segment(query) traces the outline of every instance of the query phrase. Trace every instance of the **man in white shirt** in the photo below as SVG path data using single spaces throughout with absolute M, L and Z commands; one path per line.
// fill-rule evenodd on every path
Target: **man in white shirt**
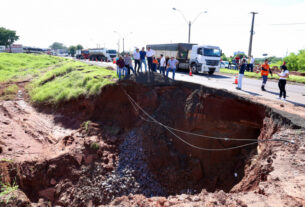
M 253 70 L 255 59 L 253 57 L 254 56 L 248 57 L 252 59 L 250 59 L 249 68 L 250 72 L 253 72 Z
M 161 73 L 165 76 L 166 62 L 166 60 L 164 56 L 162 55 L 164 54 L 161 54 L 160 61 L 160 75 Z
M 153 71 L 152 70 L 152 57 L 154 56 L 155 52 L 149 47 L 148 46 L 146 53 L 146 54 L 148 65 L 149 72 Z
M 135 66 L 134 71 L 137 72 L 135 71 L 139 72 L 140 66 L 140 55 L 138 47 L 134 53 L 133 52 L 134 63 L 135 61 Z

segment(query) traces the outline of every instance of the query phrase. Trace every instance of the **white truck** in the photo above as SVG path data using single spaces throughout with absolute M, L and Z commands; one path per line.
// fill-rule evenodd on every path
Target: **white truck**
M 220 67 L 221 53 L 221 49 L 217 46 L 202 45 L 186 43 L 173 43 L 169 44 L 155 44 L 145 46 L 148 47 L 155 51 L 155 57 L 159 59 L 162 53 L 166 58 L 175 57 L 179 62 L 178 69 L 187 69 L 187 70 L 191 69 L 193 73 L 207 73 L 211 75 L 215 72 L 219 72 Z

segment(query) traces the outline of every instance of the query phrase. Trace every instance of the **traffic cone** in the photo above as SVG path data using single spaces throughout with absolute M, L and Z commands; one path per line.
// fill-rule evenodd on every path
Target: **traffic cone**
M 238 84 L 238 76 L 235 76 L 235 79 L 234 84 Z
M 192 76 L 192 70 L 190 69 L 189 75 Z

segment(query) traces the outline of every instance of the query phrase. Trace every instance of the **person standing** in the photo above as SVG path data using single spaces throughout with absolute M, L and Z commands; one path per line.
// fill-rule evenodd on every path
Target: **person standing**
M 124 59 L 125 67 L 127 70 L 127 74 L 130 75 L 130 70 L 132 70 L 133 74 L 135 74 L 135 70 L 134 72 L 132 65 L 132 60 L 129 54 L 130 53 L 126 53 L 126 54 Z
M 154 51 L 149 47 L 148 46 L 146 53 L 147 60 L 149 72 L 153 71 L 152 70 L 152 64 L 154 53 Z
M 264 63 L 261 67 L 261 75 L 263 80 L 261 88 L 262 91 L 265 91 L 265 86 L 267 82 L 269 73 L 269 71 L 272 77 L 272 72 L 268 63 L 268 59 L 265 59 Z
M 247 63 L 246 59 L 243 59 L 242 62 L 241 66 L 239 70 L 238 81 L 238 86 L 236 88 L 237 90 L 241 90 L 242 88 L 242 82 L 244 75 L 244 73 L 247 67 Z
M 120 56 L 116 63 L 118 67 L 117 70 L 117 74 L 118 72 L 119 79 L 121 79 L 122 71 L 124 76 L 124 74 L 125 68 L 124 70 L 125 65 L 124 58 L 123 60 L 122 56 Z
M 154 55 L 152 58 L 152 71 L 155 72 L 157 71 L 157 67 L 159 63 L 158 62 L 158 61 L 155 57 Z
M 286 80 L 289 76 L 289 72 L 286 66 L 286 62 L 284 61 L 282 66 L 280 67 L 281 69 L 281 73 L 277 73 L 279 77 L 279 80 L 278 85 L 280 90 L 279 99 L 281 99 L 283 95 L 283 101 L 284 100 L 286 100 L 286 88 L 285 90 L 286 84 Z
M 135 52 L 134 51 L 133 56 L 135 64 L 135 69 L 134 67 L 135 73 L 136 71 L 139 72 L 140 66 L 140 55 L 138 47 Z
M 172 56 L 168 61 L 166 74 L 167 78 L 168 76 L 169 71 L 172 71 L 173 73 L 173 80 L 174 80 L 176 68 L 176 65 L 179 63 L 178 60 L 177 60 Z
M 250 72 L 253 72 L 254 62 L 255 64 L 255 60 L 252 55 L 250 59 L 249 68 Z
M 165 56 L 164 58 L 163 54 L 161 54 L 160 61 L 160 75 L 161 73 L 165 76 L 166 61 Z
M 147 66 L 145 58 L 146 57 L 146 53 L 144 47 L 142 47 L 142 50 L 140 52 L 140 63 L 141 73 L 142 71 L 142 63 L 144 63 L 145 67 L 145 73 L 147 70 Z

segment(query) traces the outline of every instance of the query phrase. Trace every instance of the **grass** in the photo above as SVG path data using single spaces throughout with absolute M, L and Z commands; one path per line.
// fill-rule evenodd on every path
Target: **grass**
M 18 54 L 0 53 L 0 82 L 13 82 L 30 79 L 31 83 L 26 87 L 29 92 L 31 100 L 36 103 L 45 103 L 56 104 L 73 99 L 77 99 L 81 96 L 86 97 L 92 96 L 100 93 L 102 87 L 108 84 L 113 83 L 117 80 L 117 75 L 115 71 L 96 66 L 90 65 L 80 62 L 64 58 L 46 55 L 24 54 Z M 13 93 L 17 93 L 18 88 L 15 84 L 5 90 L 12 95 Z
M 90 148 L 94 150 L 98 150 L 100 147 L 99 143 L 91 143 Z
M 45 71 L 49 67 L 59 63 L 65 59 L 63 58 L 46 55 L 22 54 L 4 53 L 0 53 L 0 82 L 14 81 L 18 81 L 29 78 L 33 77 L 38 76 L 40 72 Z
M 305 77 L 303 76 L 289 75 L 289 78 L 286 80 L 299 83 L 305 83 Z M 253 78 L 257 78 L 257 79 L 261 78 L 261 77 L 260 73 L 250 72 L 245 71 L 245 77 Z M 234 70 L 221 68 L 220 71 L 222 73 L 237 75 L 238 74 L 238 70 Z M 276 74 L 275 74 L 272 76 L 268 75 L 270 76 L 267 78 L 272 79 L 279 79 L 279 76 Z
M 116 81 L 117 77 L 116 73 L 114 71 L 105 69 L 97 66 L 90 66 L 84 63 L 78 62 L 72 61 L 74 62 L 68 62 L 54 69 L 49 71 L 40 77 L 31 84 L 30 91 L 30 96 L 33 101 L 38 103 L 47 102 L 55 104 L 77 98 L 81 96 L 90 97 L 88 96 L 99 94 L 102 87 L 108 84 L 112 83 Z
M 0 182 L 0 199 L 1 201 L 5 200 L 2 198 L 6 197 L 6 198 L 6 205 L 11 198 L 13 198 L 8 194 L 10 194 L 18 189 L 19 186 L 14 182 L 11 186 L 11 184 L 7 184 Z M 7 198 L 6 196 L 8 195 L 9 195 Z

